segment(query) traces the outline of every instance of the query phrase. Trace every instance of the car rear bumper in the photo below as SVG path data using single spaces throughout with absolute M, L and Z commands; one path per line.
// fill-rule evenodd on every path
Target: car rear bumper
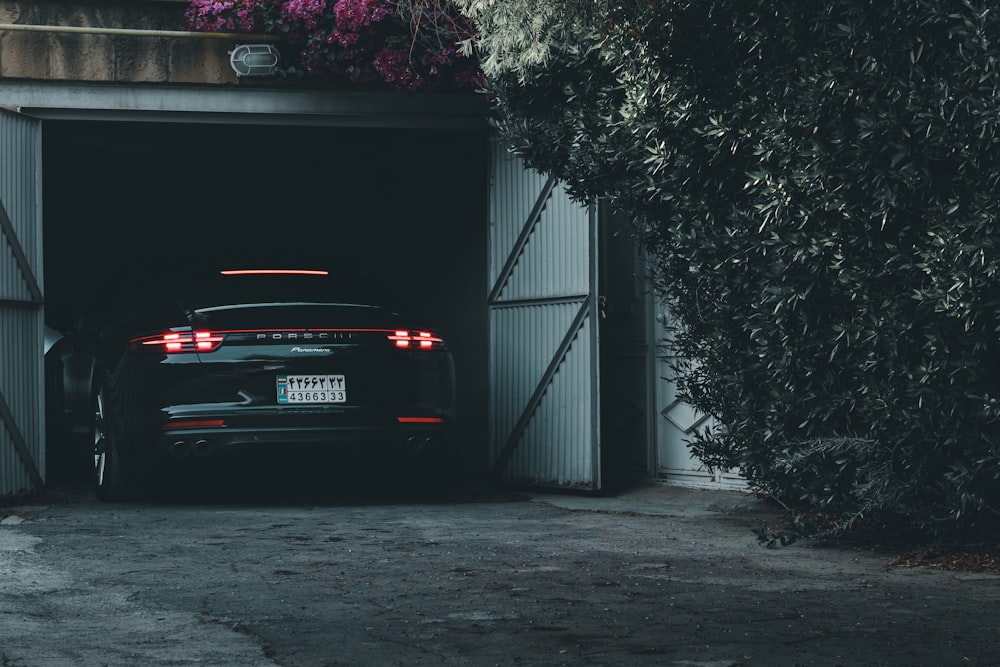
M 450 423 L 402 425 L 393 428 L 364 426 L 313 428 L 193 428 L 163 431 L 158 440 L 156 450 L 159 455 L 174 460 L 192 460 L 213 458 L 247 452 L 258 452 L 265 450 L 278 454 L 295 452 L 305 448 L 322 451 L 411 457 L 447 455 L 452 445 Z

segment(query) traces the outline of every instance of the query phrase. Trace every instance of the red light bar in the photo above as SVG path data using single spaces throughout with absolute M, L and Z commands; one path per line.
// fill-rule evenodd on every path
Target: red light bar
M 209 420 L 187 420 L 170 422 L 164 425 L 163 429 L 193 428 L 204 427 L 218 427 L 224 425 L 224 420 L 220 419 L 211 419 Z
M 403 423 L 444 423 L 445 419 L 438 417 L 397 417 L 398 422 Z
M 241 275 L 310 275 L 325 276 L 329 275 L 329 271 L 323 270 L 289 269 L 244 269 L 242 270 L 223 270 L 219 273 L 224 276 Z

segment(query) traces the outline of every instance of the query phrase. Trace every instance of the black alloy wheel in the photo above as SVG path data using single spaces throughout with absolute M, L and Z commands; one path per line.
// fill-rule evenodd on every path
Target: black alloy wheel
M 97 498 L 103 501 L 111 502 L 123 500 L 128 496 L 128 479 L 121 455 L 107 416 L 107 404 L 105 391 L 102 386 L 94 393 L 92 423 L 91 430 L 93 437 L 94 475 Z

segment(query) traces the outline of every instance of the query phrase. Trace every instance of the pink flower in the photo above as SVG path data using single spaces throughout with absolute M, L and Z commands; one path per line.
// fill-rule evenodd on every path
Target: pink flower
M 281 19 L 289 23 L 296 23 L 301 22 L 308 29 L 314 28 L 319 23 L 320 19 L 327 11 L 326 0 L 288 0 L 281 4 L 280 15 Z
M 471 27 L 458 12 L 426 11 L 416 29 L 395 12 L 395 0 L 191 0 L 184 15 L 191 30 L 244 31 L 265 30 L 283 35 L 293 49 L 299 53 L 299 63 L 294 66 L 314 77 L 323 77 L 337 84 L 371 87 L 377 85 L 388 89 L 410 91 L 440 89 L 468 90 L 475 88 L 482 76 L 474 60 L 456 54 L 453 44 L 471 35 Z

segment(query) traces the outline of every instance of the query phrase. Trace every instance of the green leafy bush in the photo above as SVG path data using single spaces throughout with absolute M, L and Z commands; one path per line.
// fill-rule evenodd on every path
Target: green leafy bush
M 788 502 L 835 512 L 847 519 L 869 511 L 893 515 L 937 538 L 996 531 L 1000 524 L 1000 289 L 998 242 L 1000 197 L 1000 12 L 985 0 L 691 0 L 611 3 L 608 14 L 553 49 L 546 64 L 491 75 L 500 130 L 532 166 L 560 177 L 580 199 L 603 197 L 636 216 L 638 233 L 655 258 L 655 280 L 677 318 L 682 390 L 695 406 L 719 420 L 719 430 L 697 436 L 692 449 L 707 464 L 739 467 L 752 483 Z

